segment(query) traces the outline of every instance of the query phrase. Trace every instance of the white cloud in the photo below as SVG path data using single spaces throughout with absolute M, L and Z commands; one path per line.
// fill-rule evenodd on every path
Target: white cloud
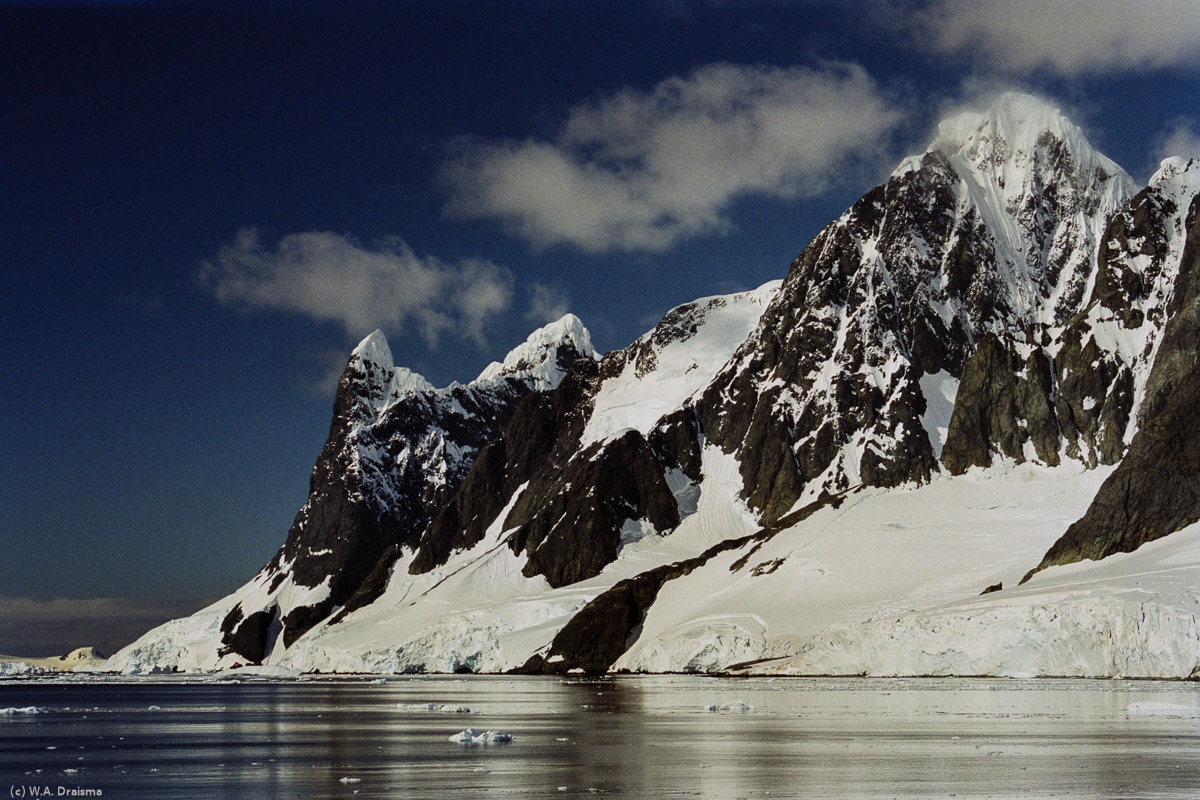
M 256 229 L 240 230 L 233 244 L 222 248 L 214 260 L 202 264 L 199 277 L 202 286 L 223 305 L 247 309 L 271 309 L 302 314 L 317 320 L 338 322 L 355 337 L 379 327 L 394 331 L 412 326 L 433 346 L 447 332 L 484 344 L 483 329 L 492 316 L 508 308 L 511 301 L 513 278 L 507 270 L 484 260 L 466 260 L 450 264 L 430 256 L 420 257 L 399 238 L 389 238 L 368 249 L 347 237 L 327 232 L 294 233 L 283 237 L 275 248 L 265 247 Z
M 531 286 L 529 294 L 529 308 L 525 315 L 526 319 L 540 325 L 556 321 L 570 311 L 570 302 L 568 296 L 560 287 L 537 283 Z
M 589 251 L 660 251 L 683 239 L 730 230 L 729 207 L 735 199 L 752 194 L 788 198 L 820 193 L 843 172 L 878 156 L 903 115 L 861 67 L 831 63 L 817 68 L 779 68 L 715 64 L 699 68 L 690 75 L 665 79 L 648 91 L 629 88 L 571 110 L 553 141 L 462 141 L 442 173 L 450 194 L 446 212 L 461 218 L 497 219 L 515 234 L 538 246 L 568 243 Z
M 1155 155 L 1160 159 L 1175 156 L 1200 159 L 1200 134 L 1196 131 L 1193 121 L 1186 118 L 1180 118 L 1170 125 L 1156 141 Z
M 990 67 L 1017 73 L 1042 69 L 1066 76 L 1200 64 L 1200 6 L 1193 0 L 979 0 L 936 0 L 914 14 L 909 31 L 920 48 L 951 55 L 966 55 Z

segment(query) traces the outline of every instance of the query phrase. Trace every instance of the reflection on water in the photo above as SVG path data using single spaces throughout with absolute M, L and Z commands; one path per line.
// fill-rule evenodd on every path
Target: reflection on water
M 577 797 L 601 794 L 641 798 L 920 797 L 1200 797 L 1200 689 L 1191 684 L 1093 681 L 884 680 L 742 680 L 675 677 L 585 679 L 457 677 L 393 678 L 384 686 L 364 680 L 210 683 L 189 680 L 78 684 L 16 682 L 0 685 L 0 708 L 38 706 L 45 713 L 0 715 L 0 796 L 20 787 L 99 789 L 109 798 L 306 798 Z M 510 745 L 461 746 L 447 739 L 467 727 L 505 730 L 515 737 Z M 469 706 L 470 714 L 443 713 L 411 707 L 431 702 Z M 705 708 L 740 700 L 754 707 L 746 712 L 714 713 Z

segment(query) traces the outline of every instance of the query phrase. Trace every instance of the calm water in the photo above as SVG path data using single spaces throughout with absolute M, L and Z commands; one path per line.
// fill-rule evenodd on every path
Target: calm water
M 1200 687 L 1186 683 L 942 680 L 731 680 L 677 677 L 580 680 L 490 677 L 391 678 L 386 685 L 355 681 L 205 683 L 177 681 L 70 684 L 24 681 L 0 685 L 0 708 L 38 706 L 44 714 L 0 716 L 0 797 L 32 788 L 101 790 L 104 798 L 337 798 L 590 797 L 597 794 L 639 798 L 950 797 L 1199 797 L 1200 789 Z M 515 739 L 510 745 L 462 746 L 447 739 L 467 727 L 507 730 Z M 400 707 L 433 702 L 470 706 L 469 715 Z M 744 712 L 709 712 L 706 706 L 739 701 L 754 707 Z

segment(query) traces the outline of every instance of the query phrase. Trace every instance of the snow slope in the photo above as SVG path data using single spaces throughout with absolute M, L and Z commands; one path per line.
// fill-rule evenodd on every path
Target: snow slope
M 1200 638 L 1195 619 L 1200 599 L 1200 525 L 1117 559 L 1050 569 L 1019 589 L 1016 581 L 1085 507 L 1111 468 L 1085 469 L 1076 461 L 1057 467 L 1006 464 L 896 490 L 865 490 L 849 494 L 839 508 L 824 509 L 760 546 L 735 549 L 663 587 L 627 652 L 612 668 L 634 671 L 717 671 L 751 661 L 750 674 L 806 674 L 1190 677 L 1200 664 Z M 336 625 L 322 625 L 270 663 L 307 672 L 502 671 L 518 667 L 547 647 L 557 631 L 584 605 L 624 578 L 701 553 L 714 543 L 754 532 L 754 517 L 737 499 L 736 464 L 710 447 L 697 511 L 668 537 L 651 537 L 629 547 L 597 578 L 557 589 L 521 575 L 519 559 L 503 543 L 500 530 L 433 573 L 408 577 L 401 561 L 385 596 Z M 981 596 L 982 590 L 999 583 L 1008 588 Z
M 782 282 L 772 281 L 752 291 L 728 295 L 703 298 L 672 310 L 656 328 L 646 333 L 627 349 L 631 354 L 620 373 L 604 382 L 595 397 L 593 410 L 581 439 L 581 447 L 610 439 L 631 428 L 645 435 L 664 416 L 680 408 L 698 392 L 709 385 L 717 372 L 754 329 Z

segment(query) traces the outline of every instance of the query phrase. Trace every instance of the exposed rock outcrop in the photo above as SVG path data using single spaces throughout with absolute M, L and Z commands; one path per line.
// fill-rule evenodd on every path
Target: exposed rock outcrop
M 1138 428 L 1121 463 L 1099 490 L 1086 514 L 1069 528 L 1025 579 L 1048 567 L 1087 559 L 1098 560 L 1114 553 L 1129 552 L 1148 542 L 1165 536 L 1200 520 L 1200 417 L 1195 413 L 1200 404 L 1200 277 L 1200 195 L 1194 195 L 1185 214 L 1177 208 L 1187 236 L 1167 236 L 1167 243 L 1155 242 L 1154 252 L 1169 252 L 1172 237 L 1182 248 L 1173 294 L 1167 308 L 1168 318 L 1146 386 Z M 1134 205 L 1145 219 L 1147 206 L 1162 208 L 1166 204 L 1144 199 Z M 1195 180 L 1195 189 L 1200 191 L 1200 180 Z

